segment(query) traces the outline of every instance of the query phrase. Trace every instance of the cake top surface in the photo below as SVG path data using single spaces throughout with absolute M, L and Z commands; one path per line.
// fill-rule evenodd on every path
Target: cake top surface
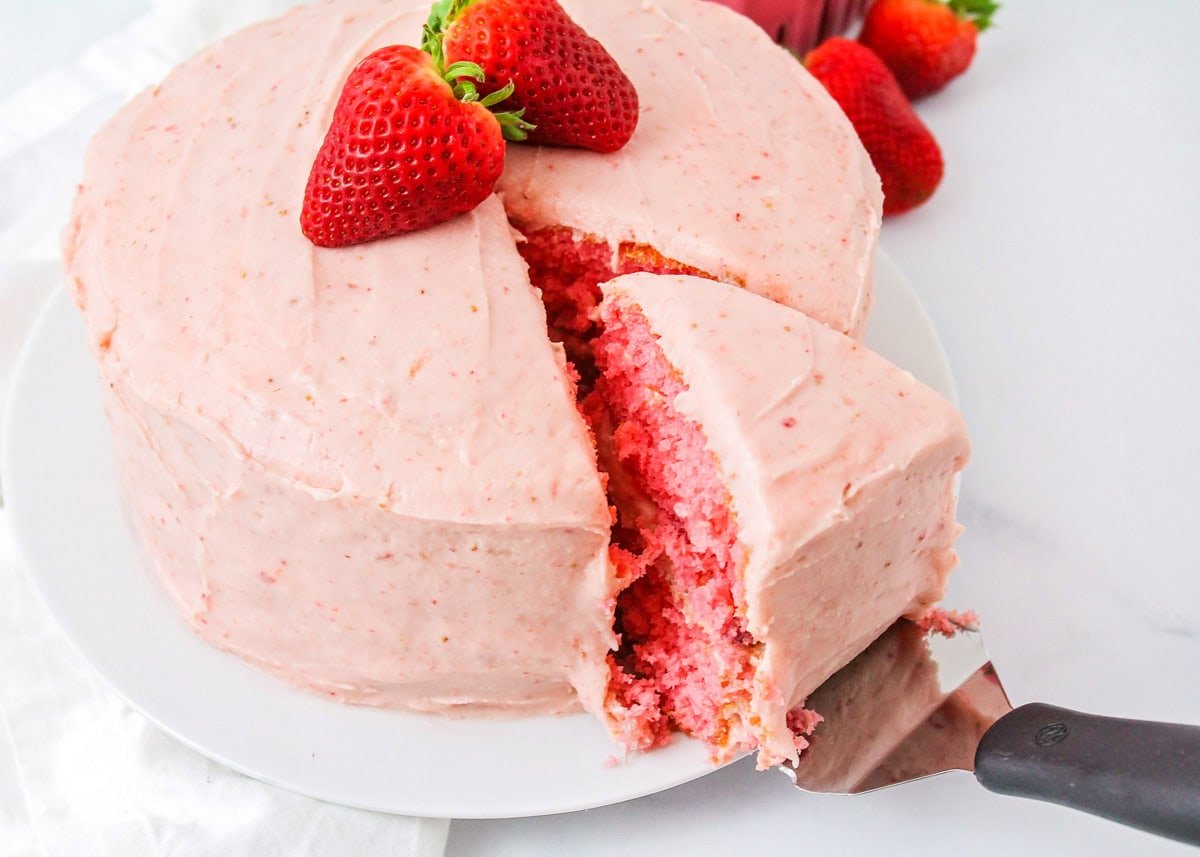
M 631 274 L 604 285 L 607 300 L 627 301 L 637 305 L 688 389 L 675 400 L 675 408 L 701 425 L 726 477 L 741 532 L 753 549 L 747 577 L 765 572 L 849 512 L 857 492 L 883 474 L 904 470 L 923 452 L 935 446 L 950 450 L 960 468 L 969 452 L 965 424 L 954 406 L 915 378 L 853 340 L 796 311 L 728 285 L 697 278 Z
M 607 509 L 584 425 L 575 411 L 558 350 L 546 341 L 544 317 L 507 223 L 560 222 L 611 240 L 636 240 L 815 314 L 844 329 L 858 330 L 869 306 L 869 269 L 878 222 L 879 184 L 849 125 L 807 73 L 746 19 L 702 0 L 565 0 L 567 11 L 606 45 L 637 85 L 644 112 L 631 144 L 616 155 L 512 145 L 499 194 L 471 213 L 429 230 L 342 249 L 316 249 L 301 234 L 298 221 L 305 183 L 347 75 L 365 55 L 386 44 L 416 44 L 429 9 L 426 0 L 325 0 L 249 28 L 200 53 L 121 110 L 96 136 L 64 246 L 70 283 L 102 360 L 121 367 L 138 391 L 321 497 L 351 491 L 405 515 L 482 522 L 607 522 Z
M 566 225 L 613 242 L 628 241 L 651 245 L 664 255 L 798 309 L 844 332 L 860 335 L 869 312 L 871 268 L 883 204 L 879 180 L 855 132 L 836 103 L 791 54 L 774 44 L 756 24 L 716 3 L 693 0 L 563 0 L 571 15 L 610 51 L 635 84 L 642 104 L 637 130 L 626 146 L 613 154 L 512 146 L 499 190 L 512 217 L 524 227 Z
M 306 179 L 348 71 L 372 48 L 418 37 L 428 7 L 424 4 L 352 0 L 302 7 L 280 19 L 253 26 L 193 58 L 120 111 L 94 138 L 64 249 L 71 283 L 101 361 L 123 372 L 140 395 L 321 498 L 350 492 L 408 517 L 481 523 L 582 524 L 607 532 L 608 510 L 585 426 L 577 413 L 560 352 L 547 341 L 543 308 L 528 279 L 501 204 L 494 196 L 468 214 L 420 233 L 337 250 L 315 248 L 301 233 L 297 222 Z

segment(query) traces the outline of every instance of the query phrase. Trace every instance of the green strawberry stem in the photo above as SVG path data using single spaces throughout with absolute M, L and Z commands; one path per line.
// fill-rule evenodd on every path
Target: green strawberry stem
M 479 100 L 478 92 L 475 83 L 485 81 L 485 75 L 481 67 L 477 64 L 463 61 L 455 63 L 442 71 L 443 78 L 451 85 L 456 99 L 465 103 L 475 102 Z M 439 62 L 439 71 L 441 66 Z
M 437 0 L 432 5 L 430 15 L 423 27 L 421 49 L 433 56 L 440 68 L 444 63 L 444 49 L 443 45 L 446 27 L 456 19 L 474 0 Z
M 438 59 L 441 52 L 441 42 L 444 36 L 446 26 L 452 23 L 474 0 L 435 0 L 431 8 L 431 12 L 424 28 L 424 36 L 422 48 Z M 433 38 L 437 40 L 436 53 L 431 48 L 430 42 Z
M 524 109 L 516 111 L 507 111 L 493 114 L 500 123 L 503 136 L 507 140 L 514 142 L 522 142 L 528 138 L 528 132 L 537 126 L 522 119 Z
M 511 79 L 506 86 L 480 99 L 477 84 L 485 82 L 486 76 L 479 64 L 464 61 L 456 62 L 446 68 L 443 44 L 445 24 L 462 12 L 473 0 L 439 0 L 433 5 L 430 17 L 423 28 L 422 49 L 431 56 L 443 77 L 452 88 L 456 99 L 465 103 L 477 102 L 493 112 L 500 124 L 505 139 L 516 142 L 524 141 L 536 126 L 523 119 L 524 109 L 498 112 L 491 109 L 510 97 L 516 88 Z
M 495 105 L 511 96 L 515 88 L 514 83 L 510 80 L 506 86 L 484 97 L 480 102 L 482 106 L 490 108 Z
M 973 22 L 977 30 L 981 32 L 991 26 L 993 16 L 999 8 L 999 3 L 994 0 L 948 0 L 948 6 L 961 18 L 968 18 Z

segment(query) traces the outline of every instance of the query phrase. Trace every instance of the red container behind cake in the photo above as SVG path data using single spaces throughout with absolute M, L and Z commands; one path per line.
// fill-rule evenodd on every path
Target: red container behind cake
M 830 36 L 842 34 L 864 14 L 869 0 L 715 0 L 752 19 L 765 29 L 777 42 L 799 53 L 805 53 Z

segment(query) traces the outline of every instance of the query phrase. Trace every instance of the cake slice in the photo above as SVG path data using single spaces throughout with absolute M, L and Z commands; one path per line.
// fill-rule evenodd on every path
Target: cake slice
M 616 627 L 622 644 L 610 658 L 611 680 L 605 713 L 612 731 L 630 748 L 654 747 L 676 728 L 705 740 L 718 760 L 757 747 L 760 767 L 795 758 L 820 714 L 803 710 L 804 698 L 901 616 L 919 617 L 940 598 L 948 572 L 956 564 L 955 479 L 970 453 L 964 422 L 950 402 L 853 340 L 795 311 L 735 287 L 699 278 L 642 274 L 619 277 L 604 286 L 603 331 L 594 345 L 600 377 L 584 408 L 598 434 L 601 461 L 620 518 L 614 537 L 622 552 L 626 588 L 619 594 Z

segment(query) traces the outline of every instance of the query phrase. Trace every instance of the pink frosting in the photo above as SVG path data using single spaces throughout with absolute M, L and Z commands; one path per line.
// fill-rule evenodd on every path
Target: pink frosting
M 858 343 L 794 311 L 735 288 L 699 278 L 633 274 L 605 285 L 606 298 L 637 304 L 688 389 L 675 400 L 675 408 L 701 426 L 722 467 L 733 502 L 742 547 L 748 558 L 743 572 L 748 631 L 764 645 L 757 669 L 752 709 L 761 719 L 759 764 L 767 765 L 796 756 L 786 715 L 901 615 L 920 616 L 942 595 L 946 576 L 956 563 L 954 475 L 966 464 L 970 449 L 963 419 L 948 401 Z
M 149 554 L 188 618 L 205 637 L 303 685 L 352 701 L 440 709 L 461 707 L 562 710 L 575 704 L 576 690 L 594 705 L 603 695 L 603 656 L 612 645 L 607 505 L 559 350 L 546 339 L 544 311 L 526 276 L 501 204 L 494 197 L 474 212 L 426 232 L 342 250 L 315 249 L 301 234 L 296 219 L 307 174 L 343 77 L 366 50 L 418 34 L 422 15 L 365 2 L 315 6 L 254 28 L 202 54 L 120 112 L 95 139 L 66 245 L 71 287 L 87 318 L 108 396 L 121 477 Z
M 881 216 L 882 194 L 872 163 L 840 108 L 788 52 L 772 43 L 751 21 L 715 3 L 678 0 L 565 3 L 574 17 L 607 47 L 635 83 L 643 104 L 637 131 L 628 145 L 612 155 L 534 147 L 513 147 L 499 188 L 507 209 L 521 226 L 566 225 L 616 244 L 624 240 L 650 245 L 666 256 L 800 310 L 837 329 L 857 336 L 863 329 L 871 304 L 871 269 Z
M 607 555 L 609 513 L 589 440 L 535 291 L 530 287 L 499 197 L 434 230 L 339 250 L 314 249 L 299 232 L 298 217 L 305 181 L 346 75 L 363 56 L 382 45 L 416 42 L 429 7 L 425 0 L 337 0 L 312 4 L 246 30 L 195 57 L 119 112 L 94 139 L 65 245 L 69 287 L 85 316 L 107 395 L 120 476 L 149 557 L 189 620 L 205 638 L 297 683 L 349 701 L 445 711 L 553 711 L 602 705 L 615 582 Z M 603 40 L 635 79 L 646 111 L 630 149 L 610 159 L 579 152 L 514 147 L 500 197 L 521 220 L 560 222 L 605 237 L 646 241 L 683 260 L 744 278 L 749 286 L 857 331 L 869 305 L 869 267 L 878 225 L 879 185 L 845 121 L 803 70 L 744 19 L 698 0 L 567 2 L 568 9 Z

